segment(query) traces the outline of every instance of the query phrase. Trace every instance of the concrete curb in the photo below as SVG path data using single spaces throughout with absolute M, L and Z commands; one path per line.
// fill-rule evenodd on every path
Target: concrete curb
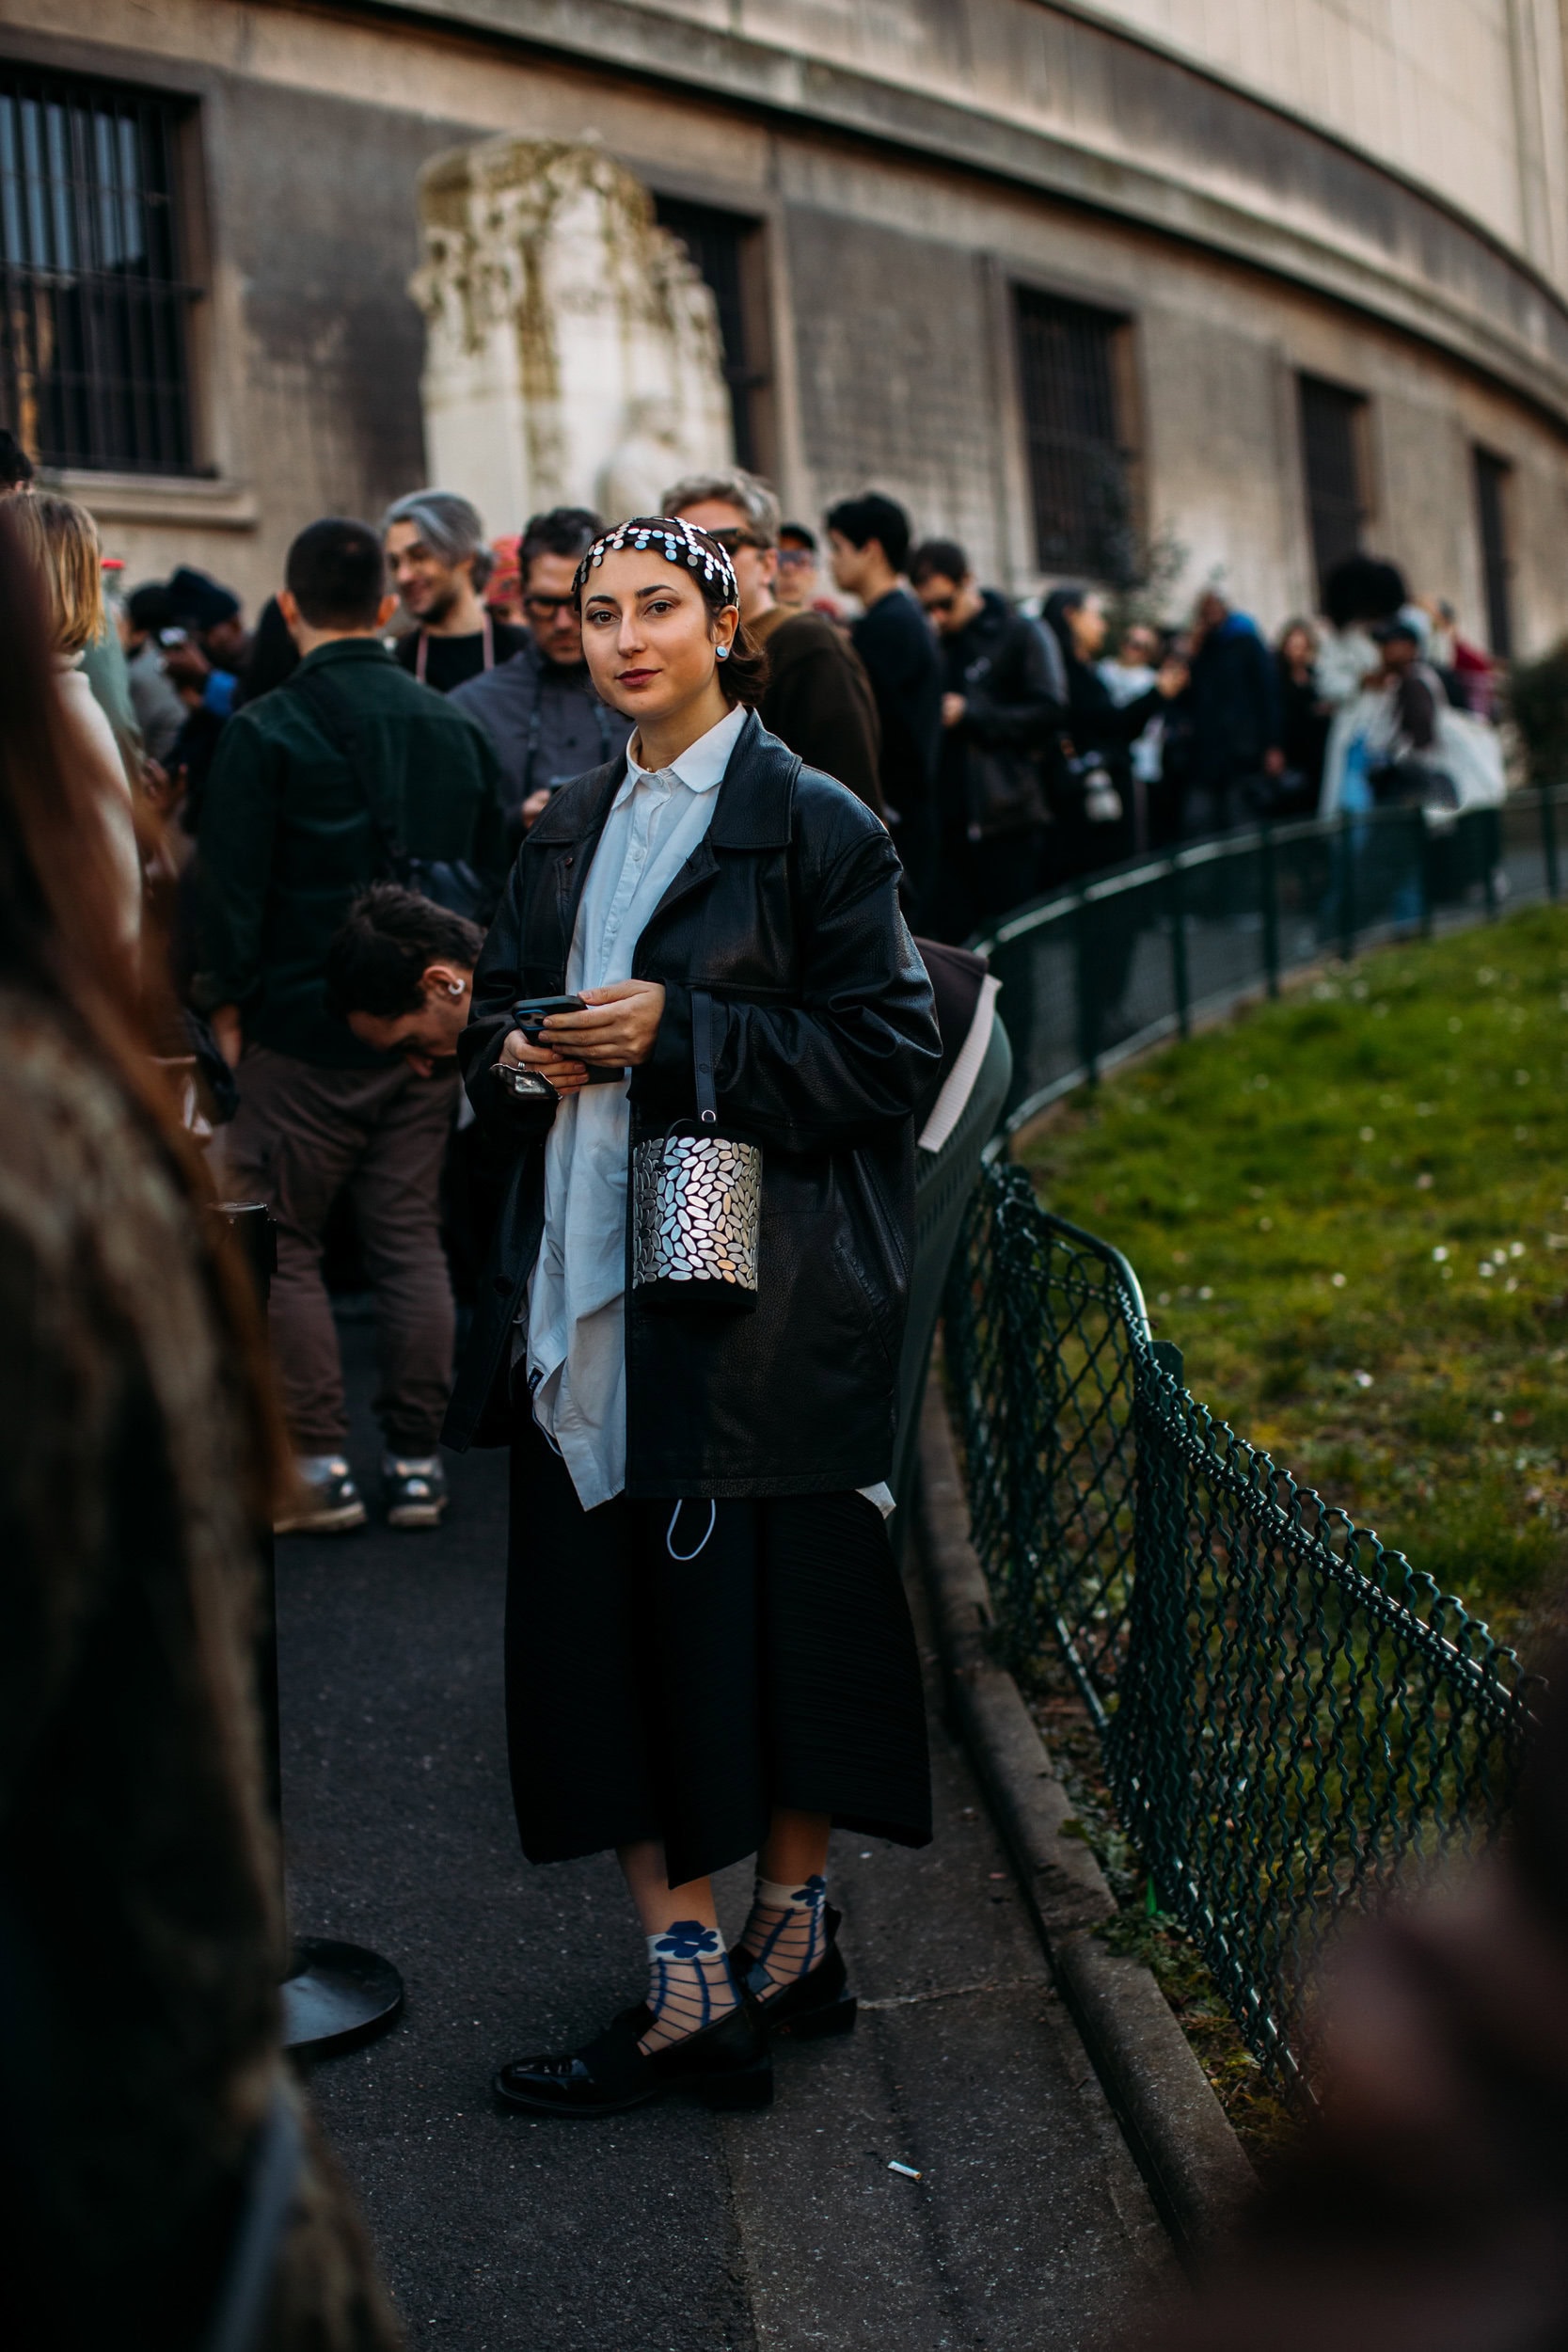
M 915 1544 L 931 1601 L 948 1695 L 1035 1916 L 1048 1960 L 1137 2162 L 1178 2244 L 1190 2260 L 1214 2243 L 1257 2188 L 1256 2175 L 1207 2078 L 1148 1966 L 1111 1952 L 1093 1930 L 1116 1914 L 1115 1900 L 1090 1849 L 1082 1839 L 1060 1834 L 1073 1808 L 1014 1678 L 990 1654 L 992 1616 L 984 1574 L 969 1537 L 969 1516 L 944 1400 L 933 1372 L 922 1407 L 920 1490 L 915 1508 Z

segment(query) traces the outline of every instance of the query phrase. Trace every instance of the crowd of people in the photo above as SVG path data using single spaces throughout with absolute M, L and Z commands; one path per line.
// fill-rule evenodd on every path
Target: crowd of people
M 245 1662 L 260 1534 L 362 1526 L 328 1277 L 338 1218 L 377 1308 L 381 1509 L 394 1527 L 435 1528 L 449 1508 L 441 1445 L 511 1448 L 505 1707 L 522 1849 L 537 1864 L 612 1850 L 648 1942 L 648 1993 L 582 2047 L 509 2059 L 493 2077 L 499 2103 L 534 2117 L 604 2115 L 682 2091 L 721 2108 L 766 2105 L 776 2041 L 851 2031 L 857 2015 L 826 1877 L 832 1827 L 921 1846 L 932 1833 L 919 1657 L 886 1533 L 900 1345 L 912 1248 L 915 1150 L 990 997 L 957 943 L 1020 900 L 1161 843 L 1320 808 L 1463 803 L 1465 729 L 1487 725 L 1491 668 L 1387 566 L 1354 558 L 1332 580 L 1324 624 L 1291 623 L 1275 648 L 1212 587 L 1180 631 L 1113 621 L 1091 588 L 1060 586 L 1035 615 L 980 581 L 959 543 L 915 538 L 898 503 L 874 491 L 792 524 L 766 482 L 732 467 L 672 484 L 659 515 L 617 522 L 562 507 L 495 544 L 467 500 L 424 488 L 380 519 L 308 522 L 252 629 L 235 595 L 193 567 L 114 596 L 91 517 L 0 442 L 0 1279 L 8 1325 L 0 1858 L 0 2298 L 38 2342 L 215 2343 L 236 2277 L 257 2303 L 245 2342 L 380 2352 L 395 2333 L 349 2201 L 277 2062 L 276 1870 Z M 210 1213 L 214 1184 L 269 1206 L 278 1246 L 267 1335 Z M 742 1935 L 725 1949 L 711 1877 L 750 1854 L 757 1876 Z
M 182 1015 L 192 1115 L 223 1131 L 213 1147 L 228 1189 L 267 1200 L 278 1231 L 272 1335 L 299 1472 L 283 1529 L 350 1530 L 368 1515 L 353 1466 L 328 1284 L 343 1256 L 375 1296 L 381 1349 L 382 1505 L 394 1526 L 434 1527 L 447 1507 L 439 1444 L 459 1310 L 472 1304 L 498 1178 L 460 1105 L 453 1044 L 468 1010 L 469 972 L 515 854 L 568 781 L 625 759 L 634 721 L 596 690 L 585 654 L 578 569 L 604 525 L 589 509 L 558 507 L 497 541 L 467 498 L 425 488 L 395 501 L 375 526 L 328 517 L 297 534 L 278 590 L 249 627 L 238 596 L 194 567 L 113 594 L 90 517 L 69 501 L 31 489 L 28 462 L 11 443 L 2 468 L 52 591 L 60 683 L 85 729 L 111 811 L 128 931 L 154 907 Z M 670 485 L 664 515 L 707 535 L 733 567 L 759 721 L 801 763 L 844 784 L 885 826 L 899 855 L 904 915 L 924 940 L 959 943 L 1025 900 L 1147 851 L 1249 822 L 1381 801 L 1451 799 L 1453 715 L 1483 726 L 1493 695 L 1490 663 L 1459 634 L 1448 607 L 1415 605 L 1393 566 L 1354 557 L 1329 580 L 1325 621 L 1291 620 L 1275 645 L 1213 586 L 1178 629 L 1125 620 L 1090 586 L 1058 586 L 1036 614 L 981 581 L 958 541 L 915 538 L 906 511 L 876 491 L 836 502 L 817 529 L 787 518 L 768 484 L 726 466 Z M 389 927 L 380 965 L 334 951 L 354 910 L 356 922 Z M 411 977 L 399 959 L 417 935 L 430 961 Z

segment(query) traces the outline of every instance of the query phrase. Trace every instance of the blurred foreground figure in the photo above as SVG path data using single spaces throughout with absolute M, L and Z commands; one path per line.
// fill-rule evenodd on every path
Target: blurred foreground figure
M 194 2352 L 214 2343 L 261 2352 L 373 2352 L 397 2341 L 348 2201 L 323 2154 L 301 2140 L 297 2105 L 277 2056 L 278 1915 L 246 1659 L 258 1528 L 278 1454 L 244 1280 L 208 1253 L 195 1156 L 173 1119 L 135 1018 L 131 949 L 117 920 L 113 844 L 94 815 L 94 771 L 57 691 L 44 587 L 12 517 L 0 512 L 0 2342 L 22 2352 Z M 269 2165 L 280 2185 L 248 2332 L 214 2335 L 244 2229 L 265 2210 L 257 2188 Z
M 1361 1935 L 1349 1949 L 1329 1994 L 1324 2048 L 1325 2118 L 1288 2176 L 1275 2185 L 1192 2321 L 1160 2329 L 1161 2352 L 1538 2352 L 1568 2344 L 1568 1713 L 1560 1700 L 1545 1729 L 1507 1853 L 1465 1882 Z

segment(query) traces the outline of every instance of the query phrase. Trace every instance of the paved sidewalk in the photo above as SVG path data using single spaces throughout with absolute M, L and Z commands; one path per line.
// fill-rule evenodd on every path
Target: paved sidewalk
M 280 1542 L 278 1557 L 289 1861 L 295 1926 L 369 1944 L 398 1963 L 408 1988 L 406 2017 L 383 2042 L 316 2070 L 316 2103 L 359 2192 L 413 2344 L 464 2352 L 1069 2352 L 1101 2344 L 1173 2268 L 1166 2242 L 1070 2024 L 1046 1979 L 1037 1944 L 967 1766 L 933 1720 L 937 1842 L 922 1855 L 839 1836 L 829 1868 L 863 2020 L 849 2041 L 781 2051 L 773 2108 L 724 2119 L 678 2102 L 600 2124 L 554 2125 L 494 2112 L 486 2084 L 499 2059 L 584 2039 L 641 1990 L 641 1941 L 609 1860 L 531 1870 L 517 1851 L 506 1783 L 499 1687 L 505 1497 L 500 1455 L 450 1461 L 457 1501 L 441 1533 Z M 366 1329 L 343 1332 L 361 1401 L 371 1389 Z M 725 1923 L 739 1928 L 750 1877 L 736 1869 L 723 1886 Z M 355 1458 L 372 1485 L 376 1452 L 361 1419 Z M 918 2183 L 887 2170 L 893 2158 L 920 2170 Z

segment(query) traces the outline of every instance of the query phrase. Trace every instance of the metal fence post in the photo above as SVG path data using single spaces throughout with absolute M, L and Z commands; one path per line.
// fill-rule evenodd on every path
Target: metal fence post
M 1415 861 L 1420 900 L 1419 928 L 1422 938 L 1431 938 L 1433 927 L 1431 835 L 1423 809 L 1417 805 L 1409 813 L 1414 831 Z
M 1347 963 L 1354 960 L 1354 829 L 1352 813 L 1347 809 L 1340 811 L 1338 839 L 1340 869 L 1338 907 L 1341 960 Z
M 1266 823 L 1260 828 L 1259 846 L 1264 958 L 1267 995 L 1276 999 L 1280 987 L 1279 932 L 1275 851 L 1272 829 Z
M 1190 1002 L 1185 913 L 1183 899 L 1183 870 L 1177 855 L 1172 853 L 1167 868 L 1171 930 L 1172 975 L 1180 1037 L 1185 1039 L 1190 1036 Z
M 1544 787 L 1540 796 L 1540 810 L 1543 850 L 1547 896 L 1550 901 L 1556 902 L 1560 896 L 1559 856 L 1553 787 Z
M 1090 945 L 1096 904 L 1081 893 L 1075 914 L 1075 972 L 1077 1031 L 1081 1059 L 1089 1084 L 1097 1083 L 1100 1037 L 1100 1007 L 1093 984 Z

